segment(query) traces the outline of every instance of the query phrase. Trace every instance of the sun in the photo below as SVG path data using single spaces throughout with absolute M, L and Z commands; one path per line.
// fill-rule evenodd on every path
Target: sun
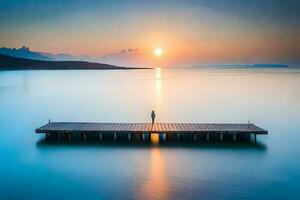
M 161 57 L 163 53 L 163 52 L 162 48 L 158 47 L 154 49 L 154 55 L 158 57 Z

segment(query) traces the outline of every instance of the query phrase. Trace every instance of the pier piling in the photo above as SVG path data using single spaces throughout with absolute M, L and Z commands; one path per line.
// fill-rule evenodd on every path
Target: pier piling
M 115 141 L 126 137 L 126 133 L 128 141 L 131 141 L 133 136 L 135 141 L 148 141 L 151 137 L 151 133 L 154 133 L 158 134 L 161 141 L 171 140 L 184 141 L 188 140 L 197 141 L 199 135 L 199 139 L 203 138 L 207 141 L 213 140 L 218 137 L 220 141 L 224 141 L 224 136 L 228 136 L 232 135 L 232 140 L 237 142 L 237 138 L 243 139 L 248 138 L 251 142 L 251 135 L 254 135 L 254 142 L 257 142 L 257 135 L 265 135 L 269 132 L 253 124 L 214 124 L 192 123 L 182 124 L 184 123 L 155 123 L 154 125 L 147 123 L 92 123 L 70 122 L 50 122 L 45 125 L 36 129 L 36 133 L 45 133 L 47 141 L 50 138 L 64 138 L 70 140 L 80 135 L 83 140 L 87 140 L 87 135 L 94 136 L 90 138 L 97 138 L 98 133 L 98 140 L 103 140 L 107 136 L 111 136 Z

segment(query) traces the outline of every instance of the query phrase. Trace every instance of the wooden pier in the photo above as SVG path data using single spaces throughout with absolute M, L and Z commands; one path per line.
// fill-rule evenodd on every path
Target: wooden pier
M 106 139 L 136 141 L 150 141 L 152 133 L 158 135 L 161 141 L 170 141 L 174 140 L 178 141 L 188 139 L 195 141 L 202 140 L 206 141 L 215 140 L 223 141 L 223 139 L 237 141 L 240 139 L 256 140 L 256 135 L 265 135 L 269 132 L 251 123 L 244 124 L 198 123 L 153 123 L 155 124 L 147 123 L 98 123 L 76 122 L 50 122 L 45 125 L 36 129 L 36 133 L 42 133 L 46 134 L 46 138 L 62 138 L 70 140 L 77 138 L 80 138 L 84 140 L 89 139 L 97 139 L 102 140 Z

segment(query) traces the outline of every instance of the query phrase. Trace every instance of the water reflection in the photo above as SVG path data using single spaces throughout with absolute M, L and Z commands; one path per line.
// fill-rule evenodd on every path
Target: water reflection
M 159 108 L 160 103 L 161 101 L 161 96 L 162 92 L 161 90 L 162 84 L 161 79 L 162 75 L 161 72 L 161 68 L 156 68 L 155 71 L 155 96 L 156 94 L 155 103 L 155 110 L 158 110 Z
M 64 148 L 100 148 L 98 149 L 110 147 L 115 149 L 118 148 L 151 148 L 155 147 L 160 149 L 173 148 L 203 150 L 207 149 L 212 150 L 235 150 L 239 152 L 244 151 L 251 152 L 249 151 L 255 152 L 259 152 L 263 153 L 268 150 L 267 146 L 263 143 L 258 140 L 257 143 L 241 142 L 238 143 L 234 142 L 217 142 L 212 141 L 208 142 L 202 141 L 204 142 L 188 142 L 190 141 L 182 142 L 175 142 L 159 143 L 159 135 L 152 132 L 151 142 L 147 143 L 141 141 L 139 142 L 118 141 L 106 139 L 105 141 L 89 140 L 84 141 L 80 140 L 74 140 L 70 141 L 66 140 L 54 140 L 50 139 L 45 141 L 45 138 L 40 138 L 36 143 L 36 147 L 40 149 L 47 149 L 53 147 L 53 149 Z
M 169 189 L 169 184 L 165 174 L 165 163 L 163 157 L 159 148 L 155 147 L 151 149 L 150 168 L 149 167 L 148 177 L 144 185 L 142 186 L 141 191 L 138 192 L 139 197 L 138 195 L 137 199 L 168 199 Z
M 159 134 L 157 133 L 151 133 L 150 137 L 151 143 L 151 144 L 155 145 L 159 144 Z

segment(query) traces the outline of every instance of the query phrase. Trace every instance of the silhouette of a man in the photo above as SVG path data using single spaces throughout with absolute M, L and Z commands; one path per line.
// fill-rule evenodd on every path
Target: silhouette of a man
M 154 124 L 155 119 L 156 115 L 153 109 L 151 113 L 152 124 Z

